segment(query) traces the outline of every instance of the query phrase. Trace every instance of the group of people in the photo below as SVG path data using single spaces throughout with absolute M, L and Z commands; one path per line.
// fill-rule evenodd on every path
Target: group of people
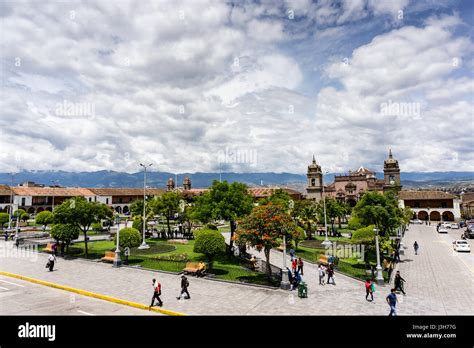
M 159 308 L 163 306 L 163 302 L 160 297 L 162 295 L 161 288 L 161 283 L 160 283 L 155 279 L 152 280 L 153 291 L 153 295 L 151 303 L 149 307 L 150 308 L 154 305 L 156 299 L 158 303 Z M 179 301 L 182 298 L 186 299 L 190 299 L 191 298 L 188 290 L 189 285 L 189 281 L 185 275 L 181 275 L 181 290 L 179 295 L 177 298 Z
M 301 257 L 296 258 L 295 253 L 296 252 L 292 249 L 291 248 L 289 252 L 290 253 L 291 263 L 291 271 L 287 266 L 288 277 L 290 284 L 291 285 L 290 290 L 294 290 L 298 288 L 299 284 L 303 281 L 302 277 L 304 273 L 303 272 L 304 263 Z
M 326 268 L 323 264 L 320 264 L 318 268 L 319 280 L 319 285 L 324 285 L 326 284 L 325 280 L 325 276 L 327 273 L 327 284 L 333 283 L 331 284 L 336 285 L 334 279 L 334 266 L 331 262 Z

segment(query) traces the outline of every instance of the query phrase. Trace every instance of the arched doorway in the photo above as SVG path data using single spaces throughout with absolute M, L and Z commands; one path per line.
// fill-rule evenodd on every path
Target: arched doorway
M 442 213 L 442 217 L 443 221 L 454 221 L 454 215 L 453 213 L 449 211 L 446 211 Z
M 419 211 L 418 214 L 418 219 L 423 221 L 428 220 L 428 213 L 425 211 Z
M 46 211 L 48 211 L 52 212 L 52 207 L 48 207 L 47 206 Z
M 31 206 L 28 210 L 29 215 L 30 214 L 34 214 L 35 213 L 35 209 L 32 207 Z
M 130 211 L 129 210 L 128 206 L 124 206 L 122 212 L 124 213 L 122 214 L 126 214 Z
M 350 207 L 354 207 L 356 205 L 356 201 L 354 199 L 351 199 L 347 200 L 347 202 Z
M 440 221 L 441 217 L 440 213 L 437 211 L 432 211 L 430 214 L 430 220 L 433 221 Z
M 45 208 L 40 207 L 37 209 L 37 213 L 39 213 L 45 210 L 43 209 Z
M 120 206 L 117 206 L 115 209 L 116 212 L 120 214 L 121 212 L 122 214 L 122 210 Z

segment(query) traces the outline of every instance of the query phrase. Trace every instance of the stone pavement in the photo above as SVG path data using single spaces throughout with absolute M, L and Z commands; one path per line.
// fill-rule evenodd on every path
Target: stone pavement
M 166 273 L 127 267 L 116 269 L 109 264 L 83 260 L 67 260 L 59 259 L 54 272 L 48 272 L 44 267 L 48 255 L 35 253 L 26 256 L 18 255 L 0 250 L 0 270 L 18 274 L 140 303 L 148 304 L 152 295 L 151 279 L 156 278 L 162 283 L 164 308 L 170 310 L 193 315 L 387 315 L 389 311 L 385 299 L 389 287 L 378 288 L 375 294 L 375 302 L 365 301 L 365 290 L 362 282 L 339 274 L 336 275 L 336 286 L 331 285 L 319 286 L 315 266 L 306 262 L 304 279 L 308 284 L 308 299 L 298 299 L 296 291 L 285 291 L 189 277 L 191 300 L 176 300 L 180 289 L 180 276 Z M 435 234 L 427 234 L 419 235 L 424 226 L 411 226 L 405 237 L 406 245 L 410 245 L 412 238 L 418 238 L 421 246 L 421 254 L 414 258 L 411 254 L 411 249 L 406 250 L 405 261 L 399 265 L 402 275 L 408 282 L 407 289 L 408 295 L 404 297 L 400 296 L 399 315 L 472 313 L 472 304 L 467 299 L 472 292 L 472 277 L 464 264 L 451 253 L 450 246 L 433 241 L 430 246 L 431 238 L 441 238 Z M 460 288 L 453 291 L 447 286 L 439 285 L 436 280 L 440 277 L 446 280 L 452 277 Z M 273 251 L 271 255 L 271 262 L 277 265 L 281 264 L 282 256 L 281 252 Z M 456 300 L 450 302 L 442 297 L 453 295 Z M 425 272 L 420 282 L 418 273 Z M 0 246 L 5 249 L 5 242 L 1 241 Z M 447 305 L 457 309 L 446 310 Z
M 154 311 L 144 311 L 140 309 L 122 305 L 61 290 L 52 288 L 22 280 L 4 276 L 0 276 L 0 315 L 84 315 L 88 316 L 99 315 L 164 315 Z
M 437 234 L 435 225 L 430 226 L 422 225 L 410 225 L 403 240 L 405 247 L 405 255 L 401 257 L 402 261 L 397 268 L 406 281 L 405 288 L 406 296 L 397 296 L 404 303 L 400 304 L 407 313 L 426 315 L 474 315 L 474 303 L 473 299 L 474 293 L 474 270 L 473 265 L 474 257 L 472 253 L 459 253 L 452 250 L 452 241 L 460 238 L 461 230 L 449 230 L 448 234 Z M 416 240 L 420 247 L 418 255 L 414 254 L 413 245 Z M 473 245 L 472 240 L 469 240 L 472 249 Z

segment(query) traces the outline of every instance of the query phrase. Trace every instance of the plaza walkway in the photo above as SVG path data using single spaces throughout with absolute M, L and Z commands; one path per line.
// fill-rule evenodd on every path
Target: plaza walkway
M 430 226 L 422 225 L 410 225 L 403 240 L 406 247 L 402 262 L 397 265 L 403 278 L 407 281 L 405 288 L 406 296 L 398 296 L 403 301 L 402 305 L 405 312 L 423 315 L 474 315 L 474 303 L 473 299 L 474 293 L 474 253 L 459 253 L 452 250 L 452 241 L 460 238 L 462 230 L 448 230 L 449 234 L 437 234 L 435 225 Z M 416 240 L 420 247 L 418 255 L 414 254 L 413 244 Z M 472 249 L 474 243 L 469 239 Z

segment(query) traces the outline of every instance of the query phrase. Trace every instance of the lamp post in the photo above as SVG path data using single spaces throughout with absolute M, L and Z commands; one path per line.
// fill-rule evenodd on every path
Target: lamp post
M 286 268 L 286 237 L 284 233 L 283 234 L 283 253 L 282 274 L 282 278 L 280 286 L 281 289 L 285 290 L 289 290 L 290 288 L 290 283 L 288 278 L 288 274 Z M 294 201 L 290 199 L 288 207 L 290 212 L 294 207 Z
M 14 190 L 10 189 L 11 193 L 10 198 L 9 217 L 9 222 L 8 227 L 9 233 L 11 230 L 11 226 L 13 214 L 14 211 L 12 210 L 14 209 L 13 206 L 14 205 L 13 198 L 13 191 Z M 13 187 L 14 179 L 14 173 L 11 173 L 11 187 Z
M 51 211 L 55 210 L 54 209 L 54 203 L 55 197 L 54 188 L 55 188 L 57 184 L 57 180 L 51 180 L 52 185 L 53 183 L 53 188 L 52 203 L 52 207 Z
M 324 174 L 328 174 L 328 171 L 322 173 L 322 184 L 323 202 L 324 217 L 325 235 L 325 239 L 321 244 L 327 247 L 332 245 L 332 243 L 329 239 L 328 241 L 327 225 L 326 208 L 325 200 L 324 181 Z
M 115 223 L 117 227 L 117 235 L 116 246 L 115 255 L 113 263 L 113 267 L 119 267 L 123 264 L 122 263 L 120 255 L 119 242 L 120 224 L 120 220 L 121 220 L 119 215 L 116 215 L 115 218 Z
M 376 249 L 377 263 L 376 269 L 377 271 L 376 281 L 378 285 L 382 285 L 384 284 L 384 280 L 383 276 L 382 269 L 380 262 L 379 242 L 378 237 L 379 237 L 378 232 L 380 231 L 376 228 L 373 229 L 373 230 L 375 234 Z
M 150 248 L 145 239 L 146 219 L 146 172 L 147 168 L 151 166 L 152 164 L 145 165 L 141 163 L 140 162 L 140 167 L 141 165 L 144 169 L 144 197 L 143 220 L 143 237 L 142 244 L 137 248 L 140 249 L 148 249 Z

